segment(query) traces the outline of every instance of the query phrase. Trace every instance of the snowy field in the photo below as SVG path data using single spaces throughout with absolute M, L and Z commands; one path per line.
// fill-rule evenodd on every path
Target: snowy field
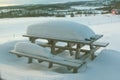
M 73 6 L 70 8 L 74 8 L 80 10 L 86 10 L 99 8 L 100 7 L 93 7 L 87 6 L 89 7 L 84 6 L 86 7 L 82 6 Z
M 109 15 L 102 15 L 83 17 L 74 17 L 72 18 L 68 17 L 64 18 L 46 17 L 41 17 L 19 18 L 15 18 L 9 19 L 11 18 L 0 19 L 0 73 L 3 79 L 8 80 L 120 80 L 120 46 L 119 48 L 120 42 L 120 37 L 119 39 L 120 31 L 120 16 L 116 15 L 112 15 L 108 14 Z M 34 63 L 30 64 L 27 64 L 27 58 L 18 58 L 14 55 L 10 54 L 9 51 L 13 49 L 16 42 L 28 42 L 28 38 L 22 37 L 23 34 L 26 34 L 26 30 L 29 25 L 37 23 L 42 22 L 45 20 L 49 20 L 53 19 L 63 19 L 72 21 L 87 25 L 98 34 L 103 34 L 104 36 L 100 41 L 108 42 L 111 44 L 110 45 L 103 49 L 95 60 L 86 65 L 88 66 L 86 67 L 81 69 L 80 72 L 74 74 L 69 72 L 64 66 L 56 65 L 52 66 L 54 67 L 50 69 L 47 68 L 48 66 L 46 62 L 44 62 L 40 64 L 38 63 L 34 60 Z

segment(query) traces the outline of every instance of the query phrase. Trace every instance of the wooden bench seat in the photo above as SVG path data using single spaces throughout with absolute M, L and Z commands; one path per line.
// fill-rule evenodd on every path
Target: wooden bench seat
M 25 53 L 17 52 L 13 50 L 11 50 L 10 53 L 14 54 L 21 57 L 24 56 L 22 57 L 27 57 L 28 59 L 28 63 L 32 63 L 32 59 L 37 59 L 39 61 L 44 61 L 49 62 L 49 68 L 50 68 L 54 65 L 52 64 L 57 64 L 61 65 L 72 68 L 73 69 L 73 73 L 77 73 L 79 68 L 83 66 L 86 62 L 78 60 L 74 60 L 62 59 L 58 60 L 60 59 L 56 59 L 48 57 L 40 56 L 41 55 L 29 54 Z
M 107 47 L 105 46 L 109 45 L 109 43 L 101 42 L 95 42 L 91 44 L 93 45 L 92 46 L 104 47 Z

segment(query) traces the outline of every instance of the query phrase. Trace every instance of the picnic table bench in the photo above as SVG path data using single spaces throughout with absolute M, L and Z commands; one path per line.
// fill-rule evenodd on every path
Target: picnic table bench
M 50 68 L 54 65 L 52 64 L 57 64 L 65 66 L 69 69 L 69 68 L 73 69 L 73 73 L 77 73 L 79 69 L 80 68 L 86 64 L 86 62 L 84 61 L 76 60 L 64 59 L 58 60 L 53 58 L 41 56 L 39 54 L 37 55 L 33 54 L 29 54 L 18 52 L 14 50 L 11 50 L 10 53 L 17 55 L 19 57 L 27 57 L 28 59 L 28 63 L 32 63 L 32 59 L 37 59 L 39 63 L 43 62 L 44 61 L 49 63 L 48 69 L 49 68 Z

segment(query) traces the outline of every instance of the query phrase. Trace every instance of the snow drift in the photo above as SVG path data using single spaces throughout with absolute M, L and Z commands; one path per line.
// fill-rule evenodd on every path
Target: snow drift
M 61 19 L 59 20 L 51 20 L 42 22 L 42 23 L 30 25 L 27 30 L 27 35 L 39 37 L 43 37 L 61 39 L 65 39 L 69 40 L 67 39 L 74 40 L 81 40 L 90 39 L 90 38 L 95 36 L 95 33 L 88 27 L 82 24 L 81 24 L 71 21 Z
M 26 54 L 30 54 L 44 57 L 48 57 L 56 60 L 63 60 L 65 59 L 59 56 L 56 56 L 51 53 L 50 52 L 49 50 L 40 46 L 39 45 L 28 42 L 19 42 L 17 43 L 16 43 L 14 47 L 14 51 Z
M 29 43 L 25 42 L 20 42 L 16 44 L 14 50 L 18 52 L 29 54 L 33 54 L 47 57 L 50 56 L 48 57 L 52 56 L 52 54 L 48 52 L 48 50 L 42 47 L 32 43 L 28 42 Z

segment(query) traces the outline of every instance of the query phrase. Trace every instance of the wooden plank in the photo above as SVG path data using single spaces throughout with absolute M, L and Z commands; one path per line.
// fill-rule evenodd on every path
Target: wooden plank
M 19 58 L 23 56 L 17 55 L 15 55 Z
M 96 47 L 92 49 L 90 50 L 92 51 L 90 51 L 85 54 L 81 56 L 80 57 L 79 59 L 84 61 L 84 60 L 88 58 L 92 55 L 93 55 L 95 51 L 96 51 L 101 47 Z
M 29 41 L 32 41 L 30 42 L 35 43 L 35 40 L 38 38 L 30 37 L 29 36 Z
M 39 64 L 40 63 L 44 62 L 42 60 L 38 60 Z
M 66 47 L 72 48 L 74 45 L 70 45 L 73 43 L 68 42 Z M 69 50 L 71 57 L 73 54 L 73 52 L 70 48 Z
M 95 40 L 97 40 L 101 38 L 102 37 L 104 36 L 102 35 L 97 35 L 99 34 L 95 35 Z
M 48 68 L 52 68 L 53 64 L 52 62 L 49 62 L 49 64 Z
M 90 45 L 94 46 L 105 47 L 109 45 L 109 43 L 101 42 L 95 42 Z
M 55 41 L 52 41 L 51 46 L 51 53 L 53 54 L 57 53 L 55 51 L 55 43 L 56 45 Z
M 93 37 L 92 40 L 93 41 L 95 41 L 101 38 L 102 37 L 104 36 L 102 35 L 97 35 L 99 34 L 95 35 L 94 39 Z
M 45 43 L 43 44 L 37 44 L 43 47 L 51 47 L 51 44 Z
M 32 63 L 32 57 L 28 57 L 28 64 Z
M 78 68 L 74 68 L 73 71 L 73 73 L 77 73 L 78 72 Z
M 76 51 L 76 48 L 74 48 L 66 46 L 57 46 L 56 44 L 55 48 L 59 48 L 65 50 L 69 50 Z M 51 45 L 49 44 L 37 44 L 44 47 L 51 47 Z M 88 52 L 90 50 L 81 49 L 81 52 Z M 83 44 L 83 46 L 84 46 L 84 45 Z
M 97 47 L 92 46 L 92 43 L 90 46 L 90 53 L 89 53 L 92 61 L 95 57 L 95 51 L 98 49 L 96 49 Z M 94 50 L 95 48 L 96 50 Z
M 40 37 L 28 35 L 23 35 L 23 37 L 31 37 L 43 39 L 52 40 L 58 41 L 65 42 L 78 43 L 87 44 L 91 44 L 92 41 L 80 40 L 70 39 L 72 40 L 62 39 L 51 38 L 47 37 L 48 38 L 44 37 Z
M 79 44 L 77 44 L 76 54 L 75 55 L 75 59 L 79 59 L 80 55 L 80 51 L 81 45 Z
M 81 61 L 78 63 L 77 61 L 76 64 L 74 60 L 74 62 L 72 62 L 65 60 L 59 60 L 46 57 L 43 57 L 39 55 L 28 54 L 16 52 L 17 51 L 10 51 L 10 53 L 17 54 L 18 56 L 18 54 L 25 57 L 33 57 L 31 58 L 36 59 L 48 62 L 52 62 L 52 63 L 61 65 L 68 66 L 75 68 L 79 68 L 84 62 L 85 61 Z

